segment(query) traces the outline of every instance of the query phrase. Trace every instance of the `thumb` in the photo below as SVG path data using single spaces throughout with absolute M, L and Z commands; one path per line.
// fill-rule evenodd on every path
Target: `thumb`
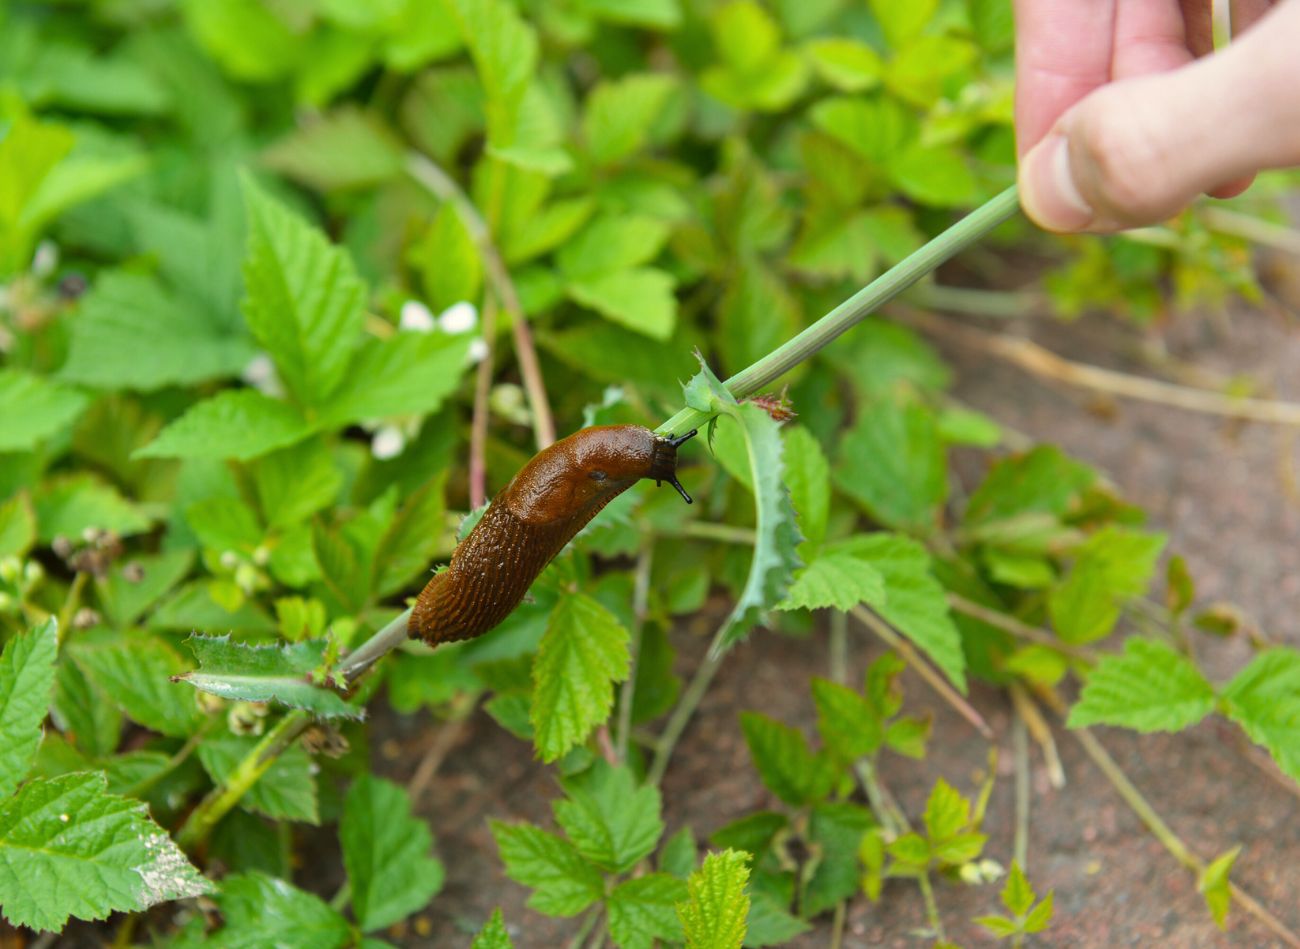
M 1223 52 L 1166 73 L 1121 80 L 1099 88 L 1067 111 L 1021 162 L 1019 177 L 1022 207 L 1035 222 L 1052 231 L 1109 231 L 1154 223 L 1174 215 L 1201 194 L 1263 169 L 1300 163 L 1300 106 L 1293 91 L 1300 86 L 1300 58 L 1293 53 L 1300 40 L 1300 0 L 1291 0 L 1268 17 L 1268 29 L 1255 29 Z

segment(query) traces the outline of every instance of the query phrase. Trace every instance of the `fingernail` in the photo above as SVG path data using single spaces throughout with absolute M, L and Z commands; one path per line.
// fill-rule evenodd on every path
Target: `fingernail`
M 1022 160 L 1019 176 L 1021 205 L 1028 216 L 1045 229 L 1066 232 L 1081 230 L 1093 220 L 1094 213 L 1079 191 L 1071 171 L 1068 143 L 1064 135 L 1053 134 L 1029 151 Z

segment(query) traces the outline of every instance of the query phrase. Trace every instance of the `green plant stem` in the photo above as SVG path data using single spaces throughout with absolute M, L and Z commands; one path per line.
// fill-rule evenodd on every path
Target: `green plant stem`
M 480 508 L 487 501 L 486 478 L 486 451 L 489 421 L 489 406 L 494 366 L 497 307 L 491 297 L 485 299 L 482 311 L 482 335 L 486 348 L 483 358 L 476 367 L 474 390 L 471 412 L 471 424 L 468 467 L 468 494 L 471 509 Z
M 734 526 L 729 524 L 705 521 L 687 521 L 678 526 L 665 528 L 655 528 L 655 533 L 661 536 L 710 540 L 741 545 L 753 545 L 758 537 L 752 528 Z
M 618 725 L 615 749 L 618 761 L 627 762 L 631 728 L 632 710 L 635 694 L 635 687 L 645 622 L 648 610 L 648 602 L 653 556 L 653 543 L 648 539 L 642 544 L 638 557 L 634 576 L 633 609 L 634 626 L 630 633 L 630 655 L 629 672 L 621 687 L 619 705 Z
M 349 682 L 353 681 L 384 655 L 401 644 L 409 637 L 408 624 L 412 609 L 407 609 L 391 621 L 345 657 L 338 671 Z
M 1089 666 L 1095 665 L 1099 658 L 1098 654 L 1091 650 L 1064 642 L 1045 630 L 1025 624 L 1010 615 L 967 599 L 957 594 L 947 593 L 948 604 L 955 610 L 1017 637 L 1058 651 Z
M 235 807 L 247 792 L 275 762 L 280 754 L 296 740 L 311 722 L 311 716 L 304 710 L 294 710 L 286 714 L 238 764 L 225 780 L 211 791 L 190 814 L 175 838 L 178 845 L 191 852 L 204 844 L 214 827 L 229 811 Z
M 77 572 L 74 576 L 63 604 L 58 613 L 56 633 L 61 643 L 65 639 L 72 626 L 72 621 L 76 614 L 85 585 L 87 581 L 88 574 L 84 572 Z
M 723 656 L 717 653 L 721 646 L 725 626 L 721 626 L 715 635 L 709 649 L 684 693 L 672 713 L 657 744 L 655 755 L 647 772 L 646 783 L 656 785 L 661 782 L 676 744 L 680 738 L 721 664 Z
M 215 716 L 210 715 L 169 759 L 162 769 L 137 782 L 120 792 L 124 797 L 140 797 L 156 786 L 159 782 L 187 760 L 212 731 L 219 719 Z
M 995 736 L 992 730 L 979 712 L 956 691 L 940 673 L 934 670 L 911 644 L 871 611 L 862 605 L 852 608 L 853 615 L 883 641 L 897 652 L 924 680 L 927 684 L 985 738 L 991 741 Z
M 832 926 L 832 933 L 830 945 L 830 949 L 841 949 L 846 919 L 847 901 L 841 900 L 836 904 L 835 908 Z
M 796 336 L 726 381 L 724 386 L 738 399 L 749 396 L 769 385 L 797 365 L 808 359 L 846 331 L 861 322 L 899 294 L 1012 216 L 1018 209 L 1018 190 L 1013 185 L 978 208 L 890 269 Z M 715 414 L 688 407 L 681 410 L 657 429 L 660 434 L 681 433 L 702 427 Z
M 848 654 L 847 615 L 839 611 L 833 611 L 830 618 L 829 643 L 829 655 L 830 677 L 833 682 L 845 686 L 848 682 Z
M 880 780 L 874 763 L 871 759 L 863 758 L 855 762 L 855 770 L 871 805 L 872 809 L 892 839 L 910 831 L 910 824 L 905 815 L 889 791 Z
M 937 941 L 944 941 L 946 937 L 928 872 L 923 872 L 917 878 L 919 887 L 923 896 L 928 920 L 934 935 Z
M 329 903 L 332 908 L 341 912 L 351 898 L 351 880 L 345 880 Z
M 1015 765 L 1015 824 L 1013 848 L 1013 856 L 1022 869 L 1027 872 L 1028 837 L 1031 800 L 1030 789 L 1030 766 L 1028 752 L 1028 742 L 1027 727 L 1022 716 L 1016 714 L 1013 719 L 1012 734 Z
M 568 949 L 580 949 L 587 938 L 600 920 L 602 909 L 602 904 L 597 904 L 587 911 L 578 929 L 568 943 Z
M 456 181 L 434 162 L 420 153 L 409 152 L 406 161 L 407 174 L 440 199 L 451 203 L 459 213 L 477 247 L 487 278 L 511 325 L 520 372 L 531 412 L 535 440 L 540 451 L 555 441 L 556 430 L 536 350 L 518 293 L 503 258 L 493 240 L 491 227 Z M 494 176 L 493 201 L 499 204 L 501 193 L 499 163 L 493 162 L 491 172 Z M 496 208 L 489 208 L 488 220 L 495 220 L 499 215 Z

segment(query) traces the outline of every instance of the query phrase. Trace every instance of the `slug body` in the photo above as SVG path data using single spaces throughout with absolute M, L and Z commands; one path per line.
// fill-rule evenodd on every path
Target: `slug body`
M 691 503 L 676 477 L 677 447 L 696 432 L 675 439 L 662 437 L 641 426 L 590 426 L 537 453 L 497 495 L 473 530 L 455 549 L 449 566 L 431 579 L 420 594 L 409 621 L 409 633 L 433 645 L 476 637 L 495 627 L 513 611 L 541 571 L 602 508 L 641 478 L 670 482 Z

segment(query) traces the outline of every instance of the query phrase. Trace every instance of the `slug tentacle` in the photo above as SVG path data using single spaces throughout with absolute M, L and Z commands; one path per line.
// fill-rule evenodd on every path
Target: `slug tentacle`
M 455 548 L 450 565 L 430 579 L 413 608 L 408 630 L 431 645 L 476 637 L 498 625 L 516 607 L 540 572 L 603 507 L 641 478 L 669 482 L 689 504 L 692 500 L 676 477 L 677 448 L 697 432 L 673 438 L 660 437 L 641 426 L 594 426 L 565 438 L 534 456 L 496 497 L 469 535 Z

